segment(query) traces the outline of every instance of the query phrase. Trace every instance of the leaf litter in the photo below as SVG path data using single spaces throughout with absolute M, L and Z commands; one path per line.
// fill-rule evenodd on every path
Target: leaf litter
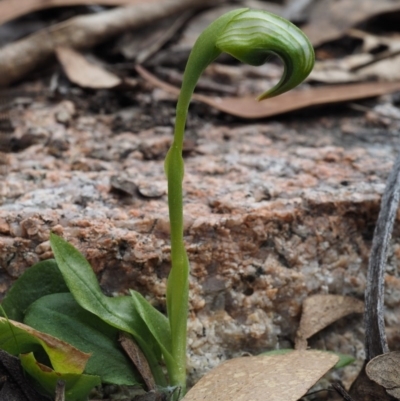
M 322 294 L 309 297 L 303 302 L 300 322 L 296 337 L 295 344 L 296 349 L 307 349 L 307 339 L 339 319 L 353 313 L 364 313 L 364 303 L 356 298 L 346 296 L 327 294 Z
M 385 388 L 388 394 L 400 400 L 400 351 L 392 351 L 375 357 L 366 365 L 366 372 L 369 378 Z
M 302 397 L 324 374 L 336 364 L 339 358 L 335 355 L 318 351 L 294 351 L 284 355 L 280 355 L 236 358 L 226 361 L 207 374 L 188 392 L 182 401 L 229 401 L 233 400 L 240 401 L 266 401 L 295 401 Z

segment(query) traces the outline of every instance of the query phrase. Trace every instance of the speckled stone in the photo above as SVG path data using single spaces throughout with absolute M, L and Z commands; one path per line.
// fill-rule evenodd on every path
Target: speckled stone
M 341 121 L 317 118 L 299 125 L 273 122 L 218 127 L 206 125 L 192 134 L 194 142 L 185 154 L 186 172 L 184 183 L 185 209 L 185 239 L 191 264 L 188 364 L 192 380 L 196 380 L 207 370 L 227 358 L 246 352 L 256 353 L 269 349 L 292 346 L 303 299 L 311 294 L 324 293 L 351 295 L 361 299 L 365 288 L 367 260 L 384 183 L 392 165 L 398 140 L 394 134 L 383 137 L 378 128 L 365 126 L 362 119 L 351 120 L 343 117 Z M 20 114 L 14 137 L 18 139 L 35 129 L 43 133 L 37 141 L 17 153 L 9 153 L 8 171 L 0 183 L 0 291 L 3 295 L 15 279 L 33 263 L 52 257 L 48 239 L 50 231 L 61 235 L 86 254 L 106 294 L 122 294 L 134 287 L 164 311 L 166 279 L 170 268 L 169 228 L 163 158 L 171 141 L 172 127 L 155 127 L 140 133 L 127 132 L 116 135 L 110 129 L 109 119 L 70 113 L 68 119 L 60 118 L 61 106 L 36 103 Z M 400 333 L 400 279 L 397 270 L 400 260 L 400 230 L 396 228 L 388 266 L 386 300 L 389 343 L 398 348 Z M 362 359 L 362 317 L 353 317 L 316 336 L 311 345 L 352 354 Z M 111 180 L 130 182 L 129 191 L 113 186 Z

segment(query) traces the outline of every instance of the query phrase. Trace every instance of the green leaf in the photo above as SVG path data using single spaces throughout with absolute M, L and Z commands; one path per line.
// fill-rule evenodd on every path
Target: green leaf
M 47 333 L 66 342 L 83 351 L 92 354 L 85 368 L 85 373 L 100 376 L 103 382 L 121 385 L 134 385 L 140 382 L 139 377 L 132 364 L 121 348 L 118 341 L 118 330 L 104 322 L 96 316 L 85 310 L 78 305 L 70 293 L 62 293 L 45 296 L 39 299 L 27 310 L 24 323 L 36 329 Z
M 42 349 L 45 351 L 54 369 L 63 373 L 69 372 L 79 374 L 83 372 L 90 355 L 81 351 L 70 345 L 48 334 L 41 332 L 21 323 L 8 320 L 4 318 L 0 318 L 0 348 L 13 355 L 17 355 L 21 353 L 26 353 Z
M 65 397 L 66 401 L 81 401 L 86 400 L 91 390 L 96 386 L 101 384 L 100 378 L 96 376 L 92 376 L 83 374 L 61 373 L 55 371 L 44 365 L 37 362 L 32 352 L 31 353 L 20 355 L 21 363 L 25 371 L 39 383 L 42 389 L 49 395 L 54 396 L 56 385 L 58 380 L 61 380 L 65 382 Z
M 338 369 L 346 366 L 354 362 L 355 360 L 355 358 L 350 355 L 336 352 L 331 352 L 334 354 L 338 356 L 339 358 L 339 360 L 334 367 L 336 369 Z M 330 352 L 329 350 L 328 352 Z
M 90 265 L 80 252 L 67 242 L 54 234 L 50 234 L 50 240 L 52 249 L 59 268 L 70 291 L 78 304 L 84 309 L 92 313 L 108 324 L 118 329 L 132 334 L 148 360 L 151 369 L 157 384 L 164 386 L 166 385 L 165 377 L 158 362 L 161 351 L 159 346 L 144 322 L 136 311 L 131 296 L 124 296 L 111 298 L 106 296 L 102 293 L 96 277 Z
M 294 351 L 294 349 L 274 349 L 276 350 L 272 350 L 261 353 L 258 355 L 267 356 L 280 355 L 284 355 Z
M 42 297 L 49 294 L 64 292 L 68 292 L 68 289 L 54 259 L 43 261 L 38 263 L 26 270 L 18 279 L 10 289 L 1 303 L 9 319 L 22 322 L 25 311 L 33 302 Z
M 146 324 L 149 329 L 157 341 L 160 345 L 162 347 L 169 351 L 171 348 L 171 333 L 168 318 L 152 306 L 141 294 L 136 291 L 130 291 L 135 308 L 140 316 Z
M 88 262 L 79 251 L 70 244 L 54 234 L 51 234 L 50 241 L 57 263 L 61 272 L 70 291 L 78 304 L 88 311 L 96 315 L 109 324 L 119 329 L 130 333 L 136 337 L 140 337 L 139 333 L 144 327 L 143 323 L 139 317 L 129 297 L 117 297 L 113 298 L 105 296 L 102 292 L 98 283 L 96 276 Z
M 135 291 L 131 290 L 132 299 L 136 309 L 140 316 L 146 324 L 148 328 L 159 345 L 167 365 L 174 364 L 175 362 L 171 354 L 171 346 L 172 346 L 170 325 L 167 317 L 154 308 L 141 294 Z

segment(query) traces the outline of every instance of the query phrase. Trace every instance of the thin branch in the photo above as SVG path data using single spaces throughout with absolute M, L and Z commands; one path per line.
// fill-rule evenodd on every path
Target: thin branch
M 29 13 L 45 9 L 56 7 L 83 5 L 93 5 L 118 6 L 134 4 L 142 2 L 144 0 L 70 0 L 49 0 L 45 1 L 41 0 L 2 0 L 0 3 L 0 25 L 6 22 L 17 18 Z M 148 0 L 151 1 L 158 1 L 156 0 Z
M 335 391 L 346 401 L 356 401 L 350 395 L 344 388 L 341 384 L 337 383 L 333 383 L 332 386 Z
M 399 201 L 400 193 L 400 154 L 396 160 L 388 179 L 382 199 L 380 212 L 375 229 L 368 269 L 367 280 L 367 287 L 365 297 L 365 338 L 366 360 L 368 361 L 378 355 L 389 352 L 386 336 L 384 321 L 384 279 L 388 249 Z

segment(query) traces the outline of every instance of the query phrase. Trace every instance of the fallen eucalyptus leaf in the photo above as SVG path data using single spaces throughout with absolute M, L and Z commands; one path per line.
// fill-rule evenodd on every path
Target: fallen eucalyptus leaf
M 267 401 L 295 401 L 302 397 L 325 373 L 337 363 L 338 357 L 334 354 L 318 351 L 294 351 L 283 355 L 261 356 L 236 358 L 223 363 L 204 376 L 186 395 L 182 400 L 186 401 Z
M 352 313 L 364 313 L 364 303 L 357 299 L 351 297 L 338 295 L 327 294 L 325 295 L 316 295 L 306 298 L 302 307 L 302 313 L 298 331 L 296 336 L 295 345 L 295 349 L 307 349 L 307 339 L 339 319 Z
M 119 77 L 103 68 L 103 67 L 88 60 L 84 57 L 85 56 L 72 48 L 62 47 L 57 47 L 55 51 L 58 59 L 62 66 L 65 73 L 70 81 L 84 88 L 99 89 L 109 89 L 117 87 L 122 84 L 123 81 Z
M 400 351 L 393 351 L 378 356 L 372 359 L 366 366 L 366 372 L 369 378 L 385 388 L 388 394 L 400 400 Z
M 354 362 L 355 358 L 350 355 L 339 353 L 334 352 L 332 351 L 320 350 L 318 351 L 324 352 L 328 352 L 338 356 L 340 358 L 334 367 L 336 369 L 338 369 L 344 367 Z M 285 355 L 290 352 L 294 352 L 294 349 L 276 349 L 278 350 L 273 350 L 264 352 L 258 355 L 261 356 Z
M 288 112 L 313 106 L 332 104 L 382 95 L 400 90 L 400 82 L 367 82 L 358 84 L 330 86 L 294 91 L 279 96 L 272 101 L 259 102 L 253 97 L 215 97 L 198 94 L 194 94 L 192 98 L 215 108 L 220 111 L 239 117 L 248 119 L 259 118 L 264 118 Z M 160 80 L 141 66 L 137 65 L 135 68 L 141 77 L 152 85 L 178 97 L 180 90 L 176 87 Z

